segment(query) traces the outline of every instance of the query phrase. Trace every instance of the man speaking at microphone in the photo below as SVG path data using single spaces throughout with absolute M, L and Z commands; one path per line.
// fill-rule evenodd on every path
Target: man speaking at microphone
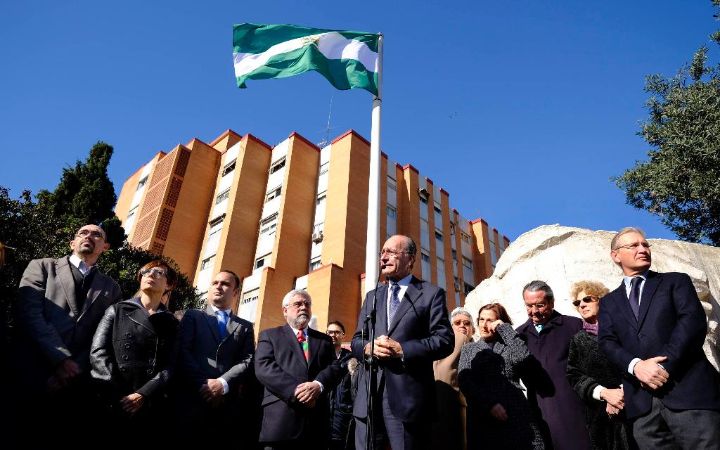
M 433 361 L 451 354 L 454 344 L 454 335 L 449 321 L 444 290 L 428 282 L 420 280 L 412 275 L 417 250 L 413 239 L 402 235 L 394 235 L 386 241 L 380 253 L 380 272 L 387 282 L 367 294 L 359 316 L 357 329 L 352 340 L 352 354 L 360 360 L 367 359 L 372 355 L 377 364 L 376 391 L 373 395 L 373 428 L 376 435 L 372 439 L 378 446 L 377 437 L 381 433 L 386 436 L 392 450 L 429 448 L 431 423 L 435 408 Z M 366 433 L 368 414 L 368 394 L 366 388 L 369 365 L 360 367 L 358 387 L 353 413 L 357 420 L 355 443 L 358 450 L 366 449 Z M 374 347 L 368 339 L 370 323 L 365 320 L 371 313 L 374 303 L 376 307 Z

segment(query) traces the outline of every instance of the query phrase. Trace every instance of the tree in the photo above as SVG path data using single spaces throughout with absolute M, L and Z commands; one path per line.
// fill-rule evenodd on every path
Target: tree
M 695 54 L 691 62 L 680 70 L 677 75 L 669 79 L 659 75 L 647 76 L 645 90 L 652 95 L 646 103 L 650 116 L 642 125 L 639 134 L 654 148 L 648 152 L 649 160 L 637 164 L 615 180 L 616 184 L 625 191 L 627 202 L 637 208 L 646 210 L 659 216 L 661 221 L 683 240 L 720 245 L 720 64 L 713 67 L 707 64 L 707 47 L 702 46 Z M 720 30 L 710 35 L 715 44 L 720 44 Z M 720 7 L 720 0 L 711 0 L 715 8 Z
M 0 268 L 0 318 L 4 314 L 9 321 L 11 316 L 8 312 L 11 300 L 15 297 L 22 274 L 29 261 L 36 258 L 51 257 L 55 258 L 68 254 L 70 241 L 78 227 L 88 223 L 102 224 L 112 248 L 99 259 L 100 269 L 119 282 L 125 298 L 133 297 L 138 287 L 135 275 L 141 266 L 159 256 L 144 250 L 130 246 L 125 240 L 125 232 L 113 210 L 116 199 L 114 187 L 107 174 L 107 169 L 113 152 L 112 146 L 98 141 L 92 148 L 86 162 L 77 161 L 74 167 L 64 169 L 60 181 L 54 191 L 43 190 L 38 193 L 36 203 L 29 191 L 24 191 L 18 199 L 12 199 L 7 188 L 0 187 L 0 242 L 15 249 L 7 252 L 5 265 Z M 183 309 L 199 306 L 199 299 L 190 279 L 182 273 L 174 262 L 164 258 L 179 274 L 178 284 L 170 300 L 171 309 Z

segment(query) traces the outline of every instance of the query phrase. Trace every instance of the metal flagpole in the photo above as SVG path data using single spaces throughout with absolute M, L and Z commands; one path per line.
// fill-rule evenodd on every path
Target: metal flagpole
M 365 282 L 364 289 L 366 293 L 372 291 L 376 286 L 378 275 L 379 233 L 380 227 L 379 215 L 380 199 L 380 173 L 381 169 L 380 148 L 380 127 L 382 95 L 383 35 L 379 33 L 378 46 L 377 94 L 373 100 L 371 127 L 370 156 L 367 227 L 365 273 Z

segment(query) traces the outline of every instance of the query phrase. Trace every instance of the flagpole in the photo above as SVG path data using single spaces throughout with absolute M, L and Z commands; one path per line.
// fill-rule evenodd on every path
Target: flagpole
M 381 170 L 380 147 L 380 131 L 382 95 L 383 36 L 379 33 L 378 42 L 377 92 L 373 100 L 371 124 L 370 159 L 368 194 L 368 205 L 366 246 L 365 279 L 364 289 L 366 293 L 372 290 L 376 287 L 378 276 L 379 235 L 380 231 L 380 174 Z

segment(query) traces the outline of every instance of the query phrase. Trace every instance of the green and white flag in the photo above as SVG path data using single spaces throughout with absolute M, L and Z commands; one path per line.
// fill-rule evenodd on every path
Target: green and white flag
M 342 90 L 361 88 L 378 95 L 378 34 L 301 27 L 293 25 L 266 25 L 245 23 L 233 26 L 234 66 L 238 87 L 245 88 L 246 79 L 257 79 L 282 78 L 300 74 L 309 71 L 318 71 L 336 88 Z

